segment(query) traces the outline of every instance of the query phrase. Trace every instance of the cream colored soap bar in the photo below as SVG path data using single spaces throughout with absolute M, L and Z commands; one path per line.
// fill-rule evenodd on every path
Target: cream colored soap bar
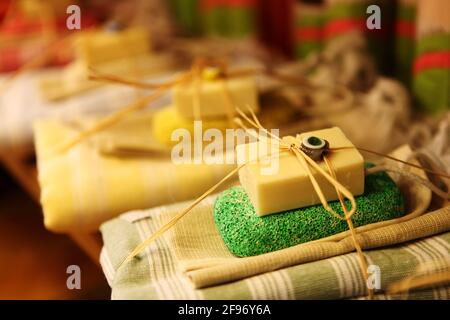
M 213 118 L 226 117 L 228 113 L 229 103 L 224 93 L 228 92 L 233 106 L 237 106 L 245 112 L 250 108 L 256 112 L 259 110 L 257 98 L 257 92 L 256 79 L 253 77 L 240 77 L 224 80 L 218 79 L 201 81 L 199 87 L 199 111 L 201 118 Z M 196 88 L 193 82 L 189 82 L 175 86 L 173 92 L 173 100 L 176 108 L 181 116 L 191 119 L 195 118 L 194 107 L 194 96 Z
M 76 48 L 79 60 L 80 59 L 89 66 L 94 67 L 112 61 L 120 59 L 127 59 L 138 56 L 149 54 L 151 50 L 149 42 L 149 34 L 145 29 L 136 27 L 115 32 L 99 31 L 89 31 L 85 33 L 81 33 L 77 39 Z
M 274 159 L 270 163 L 252 162 L 243 167 L 239 172 L 239 179 L 248 194 L 257 214 L 262 216 L 287 210 L 318 204 L 320 201 L 305 170 L 297 158 L 293 153 L 284 153 L 279 156 L 278 170 L 271 174 L 263 174 L 262 168 L 277 168 L 273 163 Z M 361 195 L 364 191 L 364 159 L 357 149 L 346 149 L 327 154 L 337 175 L 338 181 L 348 189 L 354 195 Z M 354 146 L 337 126 L 327 129 L 309 132 L 297 135 L 296 140 L 301 142 L 303 137 L 312 135 L 328 140 L 330 148 Z M 327 200 L 330 201 L 338 199 L 337 194 L 333 186 L 319 173 L 315 169 L 311 169 Z M 248 159 L 256 159 L 248 155 L 251 148 L 259 147 L 263 142 L 256 142 L 236 146 L 238 156 L 247 155 Z M 322 159 L 317 162 L 327 173 L 327 168 Z

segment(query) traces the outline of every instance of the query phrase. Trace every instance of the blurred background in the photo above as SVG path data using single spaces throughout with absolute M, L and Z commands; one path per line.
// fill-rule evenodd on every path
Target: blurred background
M 109 299 L 110 290 L 94 256 L 86 242 L 66 233 L 53 233 L 44 226 L 39 198 L 40 190 L 36 175 L 33 122 L 42 118 L 52 118 L 75 122 L 80 116 L 105 114 L 119 108 L 138 95 L 134 90 L 108 89 L 87 80 L 91 69 L 141 79 L 187 69 L 198 56 L 225 56 L 233 63 L 246 66 L 262 66 L 284 76 L 302 79 L 304 87 L 280 87 L 263 78 L 260 99 L 269 105 L 278 104 L 277 125 L 285 132 L 295 132 L 334 125 L 341 126 L 354 143 L 386 153 L 404 142 L 418 148 L 428 148 L 450 168 L 450 155 L 448 141 L 450 137 L 449 95 L 450 89 L 450 0 L 322 0 L 126 0 L 0 0 L 0 164 L 0 299 Z M 82 290 L 69 290 L 66 285 L 68 265 L 79 265 L 82 271 Z M 118 40 L 108 40 L 111 33 L 119 36 Z M 377 6 L 368 12 L 369 5 Z M 69 29 L 68 18 L 74 27 Z

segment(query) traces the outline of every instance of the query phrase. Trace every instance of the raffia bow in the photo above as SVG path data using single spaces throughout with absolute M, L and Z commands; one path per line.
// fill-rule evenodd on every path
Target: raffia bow
M 324 160 L 328 169 L 328 173 L 324 170 L 301 150 L 298 143 L 287 143 L 278 137 L 273 135 L 263 127 L 253 111 L 249 108 L 251 119 L 239 108 L 234 106 L 224 81 L 226 78 L 254 74 L 257 70 L 249 69 L 243 69 L 230 72 L 225 61 L 218 59 L 200 59 L 192 66 L 191 70 L 178 76 L 175 80 L 160 84 L 139 84 L 139 87 L 156 89 L 154 93 L 105 118 L 92 127 L 82 132 L 71 140 L 61 146 L 56 152 L 61 153 L 67 151 L 87 137 L 116 123 L 127 114 L 141 109 L 147 104 L 159 97 L 176 84 L 192 81 L 194 85 L 195 93 L 193 98 L 194 114 L 196 118 L 200 117 L 199 96 L 202 70 L 207 66 L 217 66 L 221 72 L 218 79 L 223 82 L 223 93 L 227 103 L 227 116 L 230 121 L 236 113 L 242 118 L 236 118 L 234 122 L 243 128 L 248 129 L 243 123 L 242 119 L 254 128 L 262 130 L 273 139 L 279 140 L 279 153 L 290 152 L 294 154 L 306 172 L 323 206 L 330 214 L 339 219 L 346 220 L 352 233 L 355 247 L 358 253 L 361 269 L 365 278 L 367 278 L 367 263 L 362 253 L 361 247 L 358 243 L 351 218 L 356 211 L 356 203 L 354 197 L 350 191 L 337 181 L 335 173 L 331 163 L 325 155 Z M 178 214 L 160 229 L 133 250 L 127 258 L 122 262 L 121 266 L 128 262 L 143 251 L 147 246 L 168 230 L 205 198 L 216 190 L 249 162 L 237 167 L 197 199 L 188 207 Z M 344 214 L 344 218 L 330 207 L 316 179 L 312 173 L 311 168 L 315 170 L 334 186 L 338 195 Z M 109 81 L 117 82 L 133 86 L 134 81 L 123 80 L 117 77 L 96 77 Z M 352 209 L 348 210 L 344 202 L 344 197 L 350 201 Z M 289 81 L 298 83 L 299 79 L 289 79 Z M 274 71 L 267 71 L 273 75 Z M 369 295 L 373 295 L 370 288 Z M 304 84 L 301 80 L 299 84 Z
M 112 75 L 99 74 L 92 70 L 92 73 L 89 78 L 93 80 L 99 80 L 137 87 L 143 89 L 154 89 L 153 93 L 137 100 L 126 106 L 120 110 L 107 116 L 85 130 L 76 135 L 56 148 L 49 156 L 52 156 L 65 153 L 73 147 L 91 136 L 119 122 L 127 115 L 145 108 L 148 104 L 163 96 L 165 93 L 176 85 L 181 84 L 193 83 L 195 91 L 193 98 L 194 116 L 198 121 L 201 117 L 199 97 L 202 79 L 201 72 L 207 66 L 212 66 L 218 67 L 221 71 L 217 78 L 217 81 L 222 81 L 223 85 L 223 96 L 227 103 L 227 117 L 231 124 L 236 113 L 234 109 L 232 100 L 225 83 L 226 79 L 248 75 L 254 75 L 259 70 L 251 69 L 228 70 L 227 66 L 227 62 L 222 59 L 202 59 L 197 60 L 193 65 L 189 71 L 183 72 L 174 77 L 174 79 L 163 82 L 155 83 L 144 83 L 133 80 L 125 79 Z
M 323 207 L 334 217 L 346 221 L 352 237 L 355 248 L 357 252 L 362 273 L 367 280 L 367 263 L 356 235 L 356 231 L 352 222 L 352 216 L 357 210 L 355 199 L 351 192 L 338 181 L 330 159 L 324 154 L 323 160 L 327 168 L 327 172 L 301 150 L 298 142 L 289 143 L 284 139 L 274 136 L 263 127 L 254 113 L 249 109 L 251 118 L 239 108 L 233 105 L 231 100 L 227 100 L 229 108 L 228 118 L 233 114 L 239 115 L 233 122 L 244 128 L 248 129 L 243 120 L 253 128 L 263 130 L 271 139 L 275 139 L 280 143 L 275 155 L 286 152 L 293 153 L 306 172 Z M 126 80 L 116 77 L 99 77 L 99 79 L 147 88 L 155 89 L 154 93 L 137 101 L 123 109 L 101 120 L 97 124 L 81 133 L 57 149 L 57 153 L 64 152 L 91 135 L 110 126 L 119 121 L 127 114 L 138 110 L 144 107 L 149 103 L 162 95 L 175 84 L 198 80 L 200 76 L 200 72 L 205 64 L 204 60 L 194 65 L 190 71 L 183 73 L 172 80 L 164 83 L 154 84 L 147 84 Z M 225 182 L 229 179 L 249 162 L 240 165 L 224 177 L 216 184 L 195 200 L 185 209 L 176 215 L 166 224 L 134 249 L 121 264 L 119 268 L 130 261 L 144 250 L 149 245 L 172 227 L 204 199 L 215 191 Z M 313 169 L 326 179 L 335 189 L 342 208 L 343 216 L 332 209 L 329 205 L 311 169 Z M 255 73 L 255 70 L 238 70 L 233 73 L 223 68 L 223 78 Z M 329 148 L 328 152 L 337 152 L 347 148 Z M 419 167 L 426 171 L 449 178 L 446 174 L 438 173 Z M 194 97 L 194 107 L 198 102 L 198 89 Z M 349 199 L 351 206 L 349 210 L 345 203 L 344 198 Z M 224 98 L 228 95 L 225 85 L 224 87 Z M 372 290 L 368 288 L 369 297 L 373 296 Z M 406 164 L 414 166 L 416 165 L 401 161 Z M 372 151 L 363 149 L 363 151 L 372 152 Z M 270 154 L 265 156 L 274 156 Z
M 367 271 L 367 262 L 364 256 L 360 245 L 356 237 L 356 233 L 351 219 L 357 208 L 353 194 L 336 179 L 336 175 L 330 160 L 324 154 L 323 159 L 328 169 L 328 173 L 324 170 L 313 160 L 302 151 L 298 142 L 287 139 L 282 139 L 274 135 L 264 128 L 252 110 L 250 109 L 251 118 L 246 115 L 241 109 L 235 107 L 236 112 L 242 118 L 236 118 L 235 122 L 244 129 L 250 129 L 241 121 L 244 120 L 255 129 L 259 129 L 266 133 L 270 138 L 278 141 L 279 150 L 262 156 L 268 157 L 277 156 L 281 153 L 289 152 L 294 154 L 307 174 L 323 206 L 330 214 L 339 219 L 347 221 L 348 227 L 351 232 L 354 244 L 358 254 L 361 270 L 366 280 L 368 278 Z M 130 253 L 121 264 L 119 268 L 130 261 L 144 250 L 149 245 L 171 228 L 181 219 L 194 208 L 204 199 L 218 189 L 224 183 L 246 165 L 255 159 L 253 159 L 240 165 L 232 171 L 216 184 L 209 189 L 184 210 L 179 213 L 157 231 L 145 240 Z M 311 169 L 315 170 L 326 179 L 329 183 L 333 185 L 338 195 L 344 216 L 340 215 L 330 207 L 325 197 L 319 184 L 313 174 Z M 344 197 L 350 201 L 351 205 L 350 211 L 345 204 Z M 372 289 L 369 288 L 369 297 L 373 295 Z M 261 138 L 256 136 L 258 140 Z

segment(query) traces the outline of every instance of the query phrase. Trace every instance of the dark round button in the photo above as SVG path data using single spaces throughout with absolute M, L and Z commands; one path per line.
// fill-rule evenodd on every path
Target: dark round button
M 307 136 L 303 138 L 301 145 L 301 150 L 306 154 L 312 159 L 316 161 L 321 159 L 323 154 L 328 148 L 328 144 L 327 140 L 314 136 Z

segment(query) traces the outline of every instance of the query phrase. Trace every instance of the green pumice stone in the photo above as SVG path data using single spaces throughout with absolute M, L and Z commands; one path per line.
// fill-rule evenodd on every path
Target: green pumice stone
M 214 203 L 214 217 L 215 223 L 223 240 L 231 252 L 238 257 L 253 256 L 293 246 L 299 244 L 333 235 L 348 230 L 347 222 L 334 217 L 320 205 L 296 209 L 261 217 L 255 214 L 253 205 L 242 186 L 236 186 L 229 189 L 220 194 Z M 352 218 L 355 227 L 399 217 L 404 214 L 404 202 L 400 191 L 392 179 L 384 171 L 366 176 L 365 183 L 365 194 L 355 198 L 357 205 L 357 211 Z M 329 204 L 336 212 L 342 213 L 339 201 L 334 201 Z M 350 202 L 346 199 L 346 206 L 350 208 Z

